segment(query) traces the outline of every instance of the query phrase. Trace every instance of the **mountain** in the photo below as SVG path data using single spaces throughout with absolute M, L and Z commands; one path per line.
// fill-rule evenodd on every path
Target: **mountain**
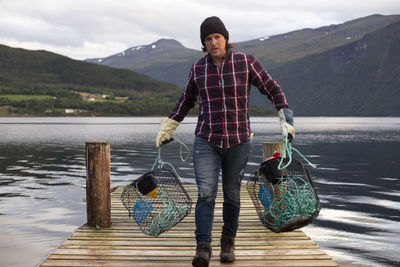
M 303 29 L 287 33 L 269 37 L 265 37 L 254 40 L 235 44 L 235 49 L 243 51 L 255 55 L 263 64 L 269 68 L 297 59 L 313 54 L 320 53 L 361 39 L 364 35 L 385 27 L 390 24 L 400 21 L 400 15 L 392 15 L 388 16 L 378 15 L 373 15 L 346 22 L 342 24 L 326 26 L 315 29 Z
M 291 106 L 297 115 L 347 116 L 400 116 L 400 22 L 396 22 L 366 35 L 357 41 L 318 54 L 310 55 L 274 68 L 271 75 L 280 83 L 281 87 L 285 88 L 285 93 Z
M 313 116 L 400 116 L 399 106 L 400 56 L 399 30 L 400 15 L 372 15 L 341 24 L 326 26 L 315 29 L 303 29 L 283 34 L 265 37 L 235 44 L 235 50 L 242 51 L 255 55 L 267 69 L 270 74 L 283 88 L 290 105 L 295 111 L 296 115 Z M 192 63 L 198 58 L 202 56 L 203 52 L 185 48 L 175 40 L 161 40 L 152 44 L 138 48 L 130 48 L 123 53 L 91 61 L 116 67 L 127 68 L 146 74 L 158 79 L 175 83 L 181 87 L 185 85 L 187 74 Z M 265 98 L 260 98 L 257 90 L 251 90 L 251 103 L 260 107 L 270 107 Z
M 161 39 L 154 43 L 147 45 L 132 47 L 120 53 L 104 58 L 100 58 L 86 59 L 85 61 L 118 68 L 124 68 L 139 72 L 150 76 L 158 80 L 167 81 L 178 85 L 183 86 L 188 75 L 188 70 L 195 59 L 201 57 L 203 53 L 199 51 L 185 48 L 184 46 L 177 41 L 172 39 Z
M 385 27 L 390 24 L 395 22 L 400 21 L 400 15 L 382 16 L 384 15 L 372 15 L 367 17 L 361 18 L 337 25 L 326 26 L 315 29 L 304 29 L 278 35 L 268 36 L 244 42 L 235 43 L 235 50 L 241 51 L 255 55 L 268 70 L 272 69 L 291 61 L 310 55 L 319 53 L 354 42 L 362 38 L 364 35 Z M 181 87 L 185 86 L 186 81 L 190 67 L 196 59 L 200 58 L 204 53 L 200 51 L 185 48 L 178 41 L 162 39 L 154 43 L 147 45 L 130 48 L 118 54 L 103 58 L 89 59 L 85 61 L 121 68 L 125 68 L 146 74 L 156 79 L 174 83 Z

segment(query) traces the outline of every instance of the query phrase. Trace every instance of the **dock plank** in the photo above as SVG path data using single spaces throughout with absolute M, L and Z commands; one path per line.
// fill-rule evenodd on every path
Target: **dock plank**
M 194 223 L 194 212 L 187 216 L 184 220 L 169 231 L 162 234 L 158 237 L 151 237 L 144 235 L 132 219 L 128 217 L 128 213 L 121 203 L 120 198 L 122 187 L 118 187 L 112 194 L 112 227 L 103 229 L 90 227 L 83 225 L 78 229 L 54 251 L 49 256 L 40 266 L 46 267 L 51 266 L 108 266 L 112 267 L 127 266 L 149 267 L 172 266 L 176 267 L 183 266 L 191 266 L 191 262 L 195 252 Z M 209 266 L 250 266 L 254 267 L 269 266 L 339 266 L 322 249 L 301 230 L 296 230 L 291 232 L 275 234 L 264 227 L 260 222 L 247 191 L 243 186 L 242 190 L 240 223 L 235 245 L 236 262 L 228 264 L 219 263 L 219 240 L 222 224 L 222 197 L 220 192 L 217 198 L 213 231 L 213 256 Z M 197 191 L 195 185 L 184 185 L 195 203 Z

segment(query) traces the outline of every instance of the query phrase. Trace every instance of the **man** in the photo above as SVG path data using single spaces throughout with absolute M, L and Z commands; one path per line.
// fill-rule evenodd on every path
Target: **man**
M 234 242 L 238 226 L 238 220 L 240 208 L 240 189 L 245 167 L 248 159 L 250 130 L 249 113 L 249 97 L 251 84 L 257 87 L 261 93 L 267 96 L 272 102 L 279 115 L 283 137 L 294 138 L 292 113 L 279 86 L 268 74 L 264 68 L 254 56 L 232 51 L 232 45 L 228 42 L 229 34 L 221 20 L 217 17 L 209 17 L 200 25 L 200 35 L 204 50 L 207 54 L 192 65 L 187 84 L 181 96 L 169 117 L 162 121 L 156 141 L 157 146 L 170 139 L 173 133 L 198 99 L 199 103 L 199 112 L 193 148 L 193 159 L 196 182 L 198 189 L 198 199 L 195 210 L 196 238 L 197 245 L 196 254 L 192 263 L 194 267 L 208 267 L 211 255 L 211 233 L 214 215 L 215 200 L 217 192 L 219 173 L 222 169 L 222 185 L 224 198 L 223 207 L 223 219 L 224 223 L 222 228 L 220 262 L 231 262 L 235 260 L 234 249 Z

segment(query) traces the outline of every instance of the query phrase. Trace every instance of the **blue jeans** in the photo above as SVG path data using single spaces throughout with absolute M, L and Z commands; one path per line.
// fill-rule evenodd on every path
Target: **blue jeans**
M 195 220 L 196 228 L 195 233 L 197 242 L 211 242 L 212 239 L 211 234 L 213 224 L 215 203 L 218 187 L 218 181 L 220 170 L 222 170 L 222 184 L 224 201 L 223 204 L 223 220 L 222 235 L 235 237 L 238 227 L 238 223 L 240 208 L 240 194 L 241 182 L 244 175 L 244 170 L 247 163 L 250 145 L 247 143 L 238 144 L 230 148 L 220 148 L 204 139 L 196 136 L 193 148 L 193 158 L 196 182 L 198 189 L 198 198 L 195 210 Z

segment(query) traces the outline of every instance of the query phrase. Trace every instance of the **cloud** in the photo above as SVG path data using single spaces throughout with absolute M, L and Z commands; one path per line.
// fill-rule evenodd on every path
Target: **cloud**
M 45 0 L 38 1 L 19 0 L 0 0 L 0 43 L 2 44 L 30 49 L 44 49 L 79 59 L 94 57 L 103 57 L 116 53 L 133 46 L 152 43 L 161 38 L 172 38 L 177 40 L 187 47 L 196 49 L 200 49 L 199 26 L 206 17 L 214 15 L 221 17 L 230 33 L 231 41 L 236 42 L 259 38 L 263 36 L 283 33 L 307 27 L 312 28 L 341 23 L 353 19 L 377 13 L 384 14 L 400 14 L 400 5 L 397 0 L 364 0 L 360 6 L 359 1 L 347 0 L 337 0 L 333 2 L 310 0 L 297 1 L 291 0 L 274 1 L 256 0 L 232 0 L 228 1 L 202 0 Z

